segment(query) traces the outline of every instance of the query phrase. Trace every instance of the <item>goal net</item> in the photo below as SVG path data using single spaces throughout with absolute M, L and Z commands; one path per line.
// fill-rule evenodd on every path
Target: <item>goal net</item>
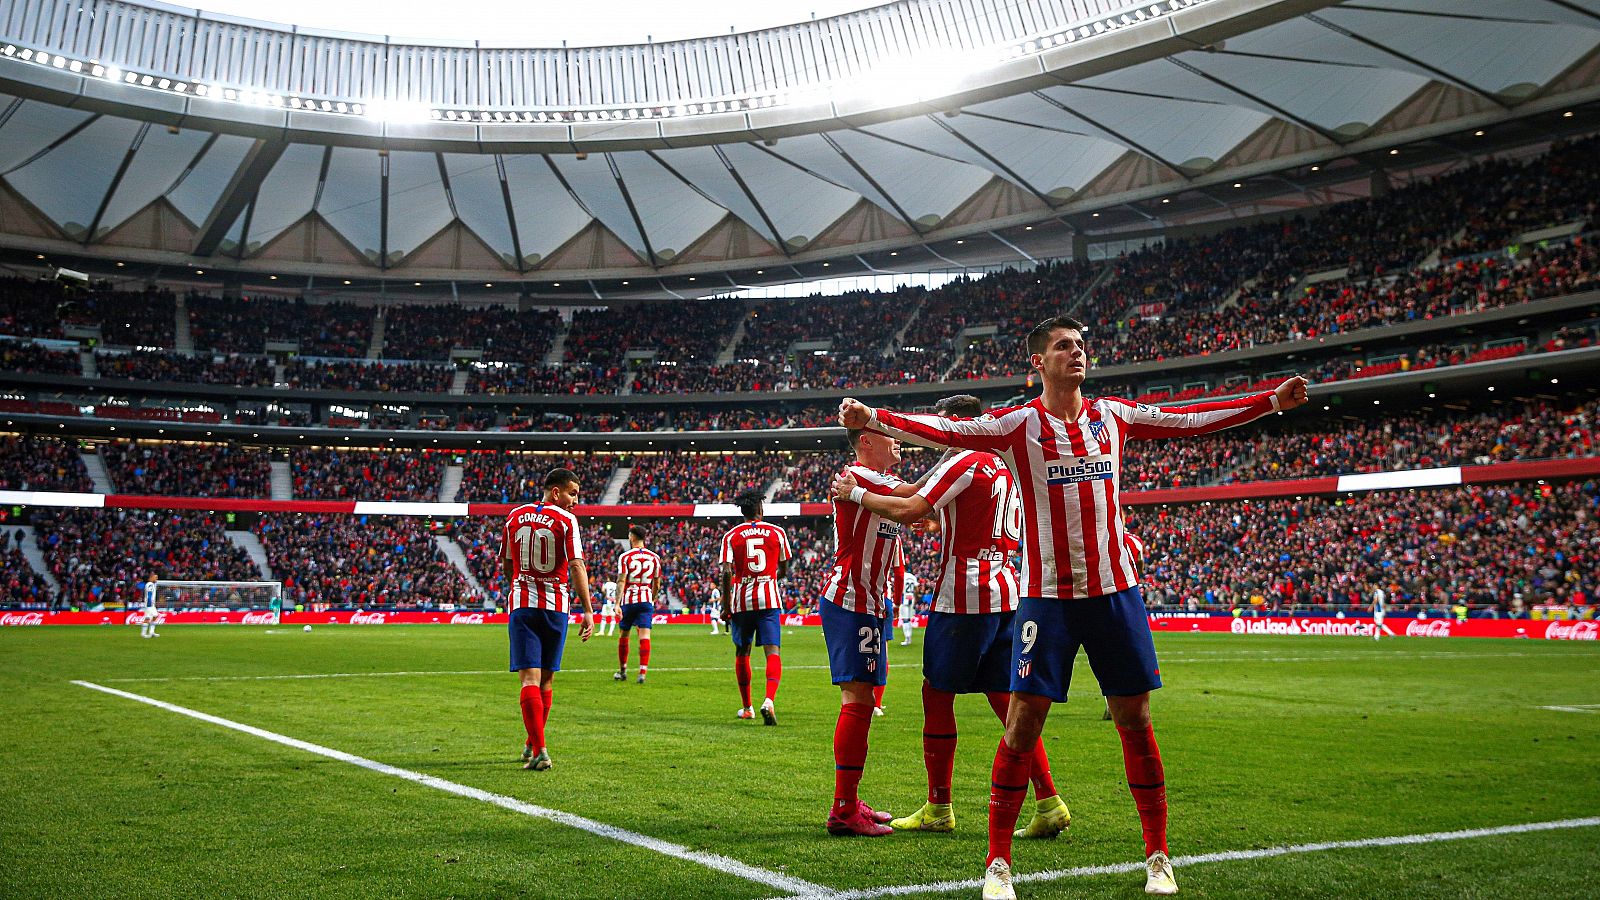
M 281 607 L 282 583 L 278 581 L 209 581 L 157 580 L 157 606 L 163 612 L 249 611 L 263 613 L 258 617 L 248 617 L 243 621 L 248 624 L 278 624 Z

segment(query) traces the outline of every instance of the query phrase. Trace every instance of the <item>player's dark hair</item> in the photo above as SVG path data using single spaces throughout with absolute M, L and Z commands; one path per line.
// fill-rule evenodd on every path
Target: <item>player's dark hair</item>
M 975 418 L 981 415 L 983 411 L 983 405 L 980 399 L 975 396 L 967 394 L 960 394 L 942 398 L 934 404 L 934 411 L 943 416 L 961 418 Z
M 575 472 L 566 468 L 555 468 L 548 473 L 544 481 L 544 488 L 563 487 L 569 484 L 579 484 L 579 478 Z
M 847 447 L 853 451 L 857 448 L 861 439 L 867 432 L 865 429 L 847 429 Z
M 1050 334 L 1054 331 L 1060 329 L 1070 329 L 1079 331 L 1081 335 L 1086 330 L 1084 324 L 1073 318 L 1065 315 L 1057 315 L 1040 322 L 1030 332 L 1027 339 L 1027 347 L 1030 354 L 1043 353 L 1048 344 Z
M 752 519 L 761 514 L 764 506 L 764 495 L 756 490 L 748 490 L 735 497 L 735 502 L 743 515 L 747 520 Z
M 642 542 L 645 539 L 646 533 L 642 526 L 638 525 L 631 525 L 628 529 L 629 536 Z

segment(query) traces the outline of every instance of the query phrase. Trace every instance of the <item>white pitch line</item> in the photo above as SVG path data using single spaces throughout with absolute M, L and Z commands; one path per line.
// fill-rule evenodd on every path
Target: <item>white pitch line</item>
M 1582 705 L 1551 705 L 1539 706 L 1538 708 L 1546 710 L 1579 713 L 1600 714 L 1600 705 L 1590 704 L 1584 704 Z
M 1463 830 L 1303 844 L 1251 850 L 1226 851 L 1177 857 L 1172 860 L 1174 868 L 1214 862 L 1244 861 L 1324 851 L 1427 844 L 1513 834 L 1600 826 L 1600 817 L 1581 818 Z M 915 885 L 903 885 L 835 892 L 827 895 L 831 900 L 868 900 L 872 898 L 965 891 L 983 887 L 982 878 Z M 1139 872 L 1146 867 L 1142 861 L 1020 874 L 1013 879 L 1017 882 L 1043 882 L 1082 877 Z M 807 898 L 814 895 L 796 894 L 791 899 Z
M 72 684 L 149 705 L 307 752 L 336 760 L 459 796 L 484 802 L 532 817 L 548 820 L 600 836 L 694 863 L 713 870 L 807 897 L 832 898 L 836 892 L 823 886 L 777 872 L 749 865 L 725 856 L 695 850 L 573 814 L 532 804 L 510 797 L 453 782 L 427 774 L 399 768 L 333 749 L 155 699 L 86 681 L 72 680 Z

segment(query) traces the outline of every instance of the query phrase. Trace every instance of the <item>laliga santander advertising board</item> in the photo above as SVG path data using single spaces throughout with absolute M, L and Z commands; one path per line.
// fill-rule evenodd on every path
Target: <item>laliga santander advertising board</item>
M 1600 620 L 1549 621 L 1518 619 L 1415 619 L 1390 616 L 1383 625 L 1385 635 L 1420 638 L 1492 638 L 1600 641 Z M 1338 636 L 1370 638 L 1375 624 L 1371 618 L 1283 617 L 1230 617 L 1199 614 L 1154 615 L 1149 620 L 1154 633 L 1213 633 L 1249 636 Z M 508 621 L 508 613 L 405 610 L 334 610 L 318 612 L 284 612 L 277 623 L 284 625 L 376 625 L 397 624 L 502 625 Z M 107 625 L 138 624 L 143 621 L 142 611 L 82 612 L 0 611 L 0 628 L 51 625 Z M 274 625 L 273 613 L 262 611 L 209 611 L 164 611 L 159 620 L 164 624 L 221 624 Z M 681 614 L 657 617 L 666 624 L 707 624 L 710 618 L 703 614 Z M 784 615 L 783 627 L 820 627 L 820 615 Z M 925 627 L 925 617 L 918 617 L 919 627 Z

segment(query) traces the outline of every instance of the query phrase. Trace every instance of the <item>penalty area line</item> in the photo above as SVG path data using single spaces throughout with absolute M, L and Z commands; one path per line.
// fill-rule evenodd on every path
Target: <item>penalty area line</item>
M 511 675 L 507 670 L 492 670 L 432 670 L 350 673 L 313 673 L 270 675 L 236 675 L 108 678 L 100 680 L 110 683 L 156 683 L 179 682 L 301 680 L 320 679 L 451 676 Z M 728 666 L 713 667 L 653 667 L 649 670 L 654 673 L 685 672 L 721 672 L 732 671 Z M 570 674 L 610 674 L 616 669 L 561 669 L 560 672 Z M 829 668 L 822 665 L 786 665 L 784 670 L 819 670 Z
M 1207 863 L 1243 861 L 1326 851 L 1429 844 L 1497 836 L 1600 826 L 1600 816 L 1442 832 L 1302 844 L 1250 850 L 1226 851 L 1177 857 L 1171 860 L 1175 868 Z M 833 900 L 870 900 L 874 898 L 965 891 L 983 887 L 983 879 L 971 879 L 831 892 L 826 895 L 790 894 L 788 900 L 826 896 Z M 1142 861 L 1016 874 L 1013 881 L 1020 883 L 1046 882 L 1073 878 L 1141 872 L 1146 868 Z
M 695 850 L 563 811 L 548 808 L 419 772 L 400 768 L 170 703 L 86 681 L 72 680 L 71 684 L 152 706 L 299 750 L 350 764 L 371 771 L 395 777 L 454 795 L 483 802 L 525 815 L 558 823 L 576 829 L 700 865 L 706 868 L 806 897 L 833 898 L 837 892 L 826 887 L 781 873 L 746 864 L 722 855 Z

